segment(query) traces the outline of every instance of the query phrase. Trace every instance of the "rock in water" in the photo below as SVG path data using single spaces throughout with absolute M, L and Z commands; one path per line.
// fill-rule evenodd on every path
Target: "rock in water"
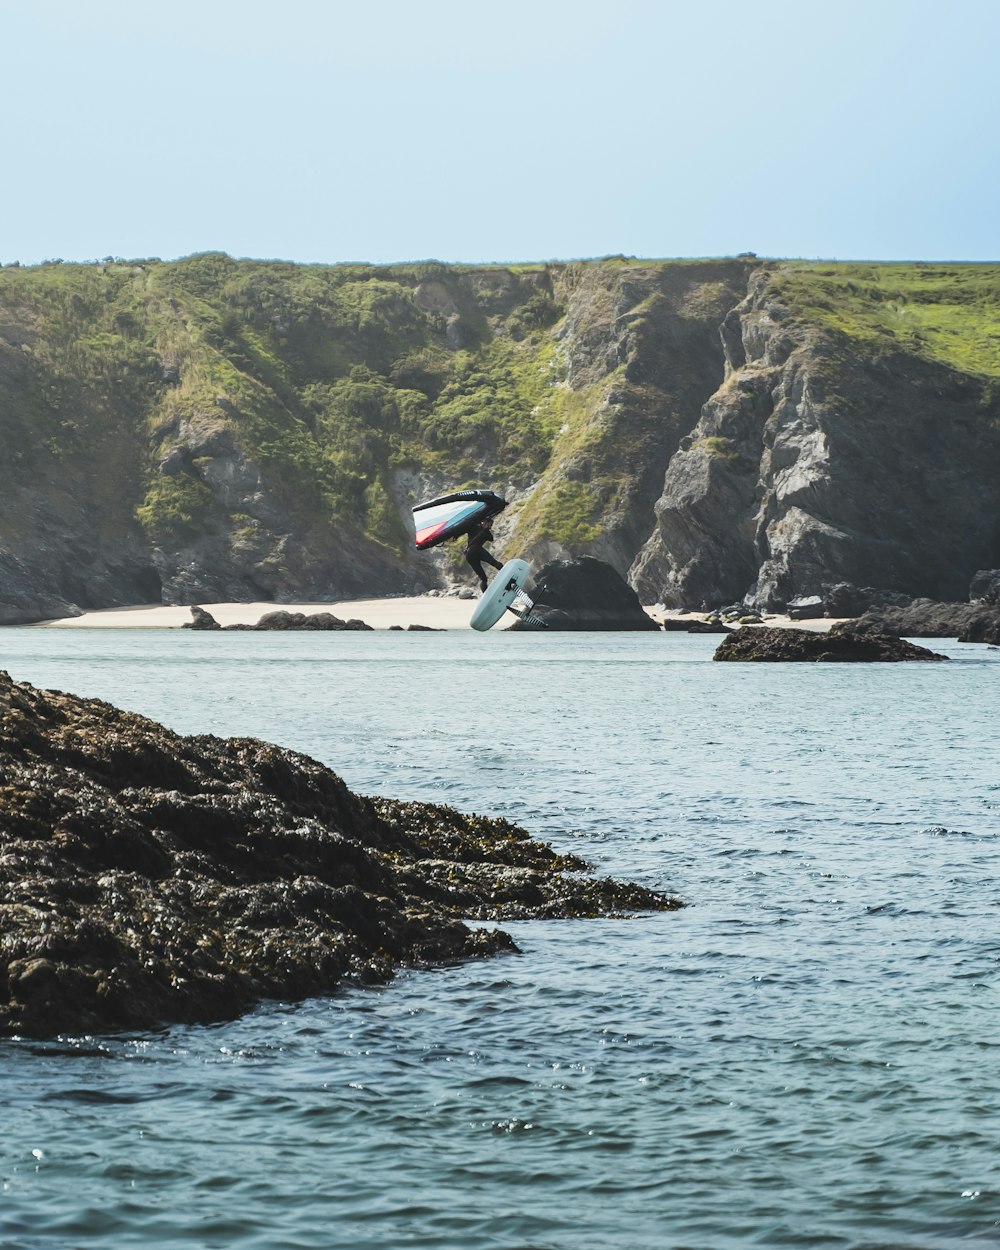
M 637 594 L 609 564 L 592 557 L 585 556 L 574 559 L 557 559 L 545 564 L 534 578 L 531 595 L 535 602 L 534 614 L 546 623 L 550 629 L 587 631 L 626 630 L 659 630 L 658 626 L 643 609 Z M 533 628 L 518 621 L 512 629 Z
M 892 662 L 912 660 L 942 660 L 948 658 L 899 638 L 876 631 L 851 633 L 840 631 L 836 626 L 828 633 L 788 628 L 745 626 L 729 635 L 718 647 L 713 658 L 720 661 L 807 662 Z
M 372 631 L 373 627 L 356 618 L 344 620 L 329 612 L 299 613 L 280 609 L 263 614 L 255 624 L 237 624 L 221 626 L 210 613 L 198 606 L 191 606 L 193 621 L 185 622 L 181 627 L 195 630 L 256 631 Z
M 986 615 L 974 618 L 958 636 L 958 641 L 963 642 L 984 643 L 994 646 L 1000 645 L 1000 609 L 995 608 L 991 617 Z
M 197 630 L 205 630 L 212 631 L 221 630 L 222 626 L 208 611 L 198 606 L 192 605 L 190 609 L 192 621 L 182 623 L 182 628 Z
M 496 930 L 471 930 L 459 920 L 573 916 L 680 906 L 677 900 L 634 886 L 582 876 L 583 860 L 558 854 L 506 821 L 461 815 L 448 807 L 359 798 L 331 770 L 303 755 L 250 738 L 181 737 L 154 722 L 101 702 L 33 688 L 0 672 L 0 1033 L 36 1036 L 130 1029 L 231 1017 L 268 998 L 298 998 L 330 991 L 344 979 L 386 980 L 396 967 L 455 960 L 514 948 L 510 937 Z

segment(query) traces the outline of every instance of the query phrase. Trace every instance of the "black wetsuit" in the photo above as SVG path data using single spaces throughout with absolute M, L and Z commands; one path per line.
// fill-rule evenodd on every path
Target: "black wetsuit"
M 490 518 L 470 533 L 465 553 L 466 560 L 479 578 L 480 589 L 484 591 L 487 587 L 487 579 L 482 566 L 484 561 L 498 570 L 504 566 L 485 548 L 485 543 L 493 541 L 494 536 L 490 527 Z

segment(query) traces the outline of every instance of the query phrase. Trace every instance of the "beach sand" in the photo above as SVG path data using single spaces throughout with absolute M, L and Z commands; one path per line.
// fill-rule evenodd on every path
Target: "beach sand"
M 310 614 L 328 612 L 344 619 L 358 618 L 375 629 L 406 628 L 411 625 L 441 630 L 468 629 L 475 601 L 448 595 L 362 599 L 327 603 L 281 604 L 265 602 L 239 603 L 204 603 L 200 605 L 222 625 L 255 624 L 264 614 L 278 610 Z M 41 622 L 35 628 L 179 628 L 192 620 L 190 607 L 152 604 L 87 612 L 79 616 Z M 827 630 L 836 622 L 829 618 L 797 622 L 785 616 L 768 614 L 763 622 L 769 626 L 796 627 L 819 631 Z M 703 613 L 684 613 L 655 606 L 645 609 L 657 623 L 667 617 L 696 620 L 702 618 Z M 507 628 L 515 622 L 512 616 L 507 624 L 502 622 L 495 628 Z
M 438 629 L 468 628 L 475 601 L 451 596 L 426 596 L 363 599 L 325 603 L 280 604 L 269 602 L 233 603 L 203 603 L 199 605 L 213 616 L 220 625 L 256 624 L 263 615 L 276 611 L 311 614 L 330 613 L 345 620 L 359 619 L 377 630 L 414 625 Z M 192 620 L 190 607 L 152 604 L 88 612 L 76 617 L 40 622 L 38 627 L 65 628 L 179 628 Z

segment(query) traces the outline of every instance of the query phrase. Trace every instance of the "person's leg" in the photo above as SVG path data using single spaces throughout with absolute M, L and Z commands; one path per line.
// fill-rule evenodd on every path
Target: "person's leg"
M 488 554 L 480 548 L 474 548 L 466 551 L 466 559 L 479 579 L 480 590 L 485 591 L 488 584 L 481 562 L 483 558 L 489 558 Z

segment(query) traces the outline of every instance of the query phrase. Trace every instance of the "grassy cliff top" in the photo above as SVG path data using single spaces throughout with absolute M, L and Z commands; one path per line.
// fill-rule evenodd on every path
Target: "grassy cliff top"
M 867 263 L 845 262 L 832 263 L 783 262 L 773 275 L 772 290 L 799 317 L 840 332 L 872 351 L 892 347 L 973 375 L 1000 378 L 1000 264 Z

